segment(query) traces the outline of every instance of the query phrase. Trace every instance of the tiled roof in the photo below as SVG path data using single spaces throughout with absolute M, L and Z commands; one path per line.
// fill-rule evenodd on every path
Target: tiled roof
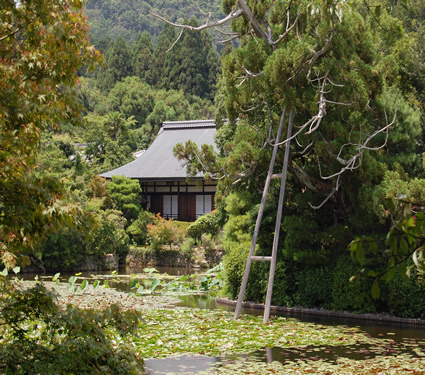
M 173 152 L 174 146 L 178 143 L 185 143 L 189 140 L 193 141 L 199 146 L 203 144 L 208 144 L 213 145 L 216 132 L 215 124 L 214 120 L 201 120 L 199 121 L 182 121 L 164 122 L 157 136 L 149 148 L 137 159 L 125 165 L 111 171 L 101 174 L 102 177 L 110 178 L 114 175 L 118 175 L 150 181 L 155 180 L 184 180 L 186 177 L 186 169 L 183 164 L 174 157 Z M 202 174 L 198 174 L 195 178 L 202 178 Z

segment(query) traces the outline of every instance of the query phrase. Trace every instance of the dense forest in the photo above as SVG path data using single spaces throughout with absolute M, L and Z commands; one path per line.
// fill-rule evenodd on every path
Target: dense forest
M 123 37 L 127 42 L 137 43 L 138 35 L 145 31 L 148 32 L 156 44 L 159 34 L 165 25 L 161 21 L 151 16 L 149 12 L 157 13 L 174 22 L 180 22 L 195 17 L 197 20 L 203 18 L 205 13 L 211 12 L 213 20 L 222 17 L 221 8 L 221 2 L 216 0 L 205 0 L 197 1 L 187 0 L 175 1 L 171 0 L 157 1 L 151 1 L 123 0 L 125 1 L 111 0 L 106 1 L 100 0 L 90 0 L 86 6 L 85 11 L 88 17 L 91 29 L 90 33 L 92 42 L 96 45 L 101 41 L 108 38 L 114 40 L 119 36 Z M 220 39 L 217 34 L 216 40 L 217 44 Z
M 108 184 L 96 175 L 133 160 L 132 152 L 148 148 L 164 120 L 187 120 L 216 118 L 218 127 L 217 150 L 194 150 L 194 144 L 176 146 L 176 156 L 187 161 L 189 175 L 208 168 L 208 177 L 218 181 L 217 212 L 204 218 L 191 229 L 195 243 L 207 227 L 208 239 L 225 249 L 226 286 L 229 297 L 237 295 L 256 220 L 273 144 L 280 122 L 292 121 L 298 132 L 292 143 L 278 257 L 275 304 L 319 306 L 342 310 L 367 311 L 385 310 L 408 316 L 425 316 L 421 245 L 423 240 L 420 211 L 425 201 L 424 154 L 425 69 L 424 64 L 424 6 L 420 0 L 411 0 L 408 7 L 388 7 L 384 0 L 373 9 L 359 6 L 350 10 L 344 6 L 308 5 L 297 1 L 298 14 L 282 3 L 254 2 L 252 15 L 270 26 L 266 33 L 260 24 L 251 26 L 233 1 L 89 1 L 86 7 L 90 39 L 98 51 L 87 46 L 87 51 L 96 56 L 97 65 L 75 64 L 79 77 L 67 94 L 76 96 L 75 115 L 66 114 L 49 123 L 44 113 L 42 131 L 30 135 L 40 147 L 29 151 L 24 164 L 17 160 L 21 176 L 12 181 L 9 169 L 2 166 L 1 244 L 9 253 L 23 254 L 19 262 L 37 264 L 49 270 L 74 269 L 88 256 L 116 252 L 123 260 L 131 245 L 144 245 L 154 237 L 146 231 L 146 223 L 168 231 L 167 224 L 140 209 L 138 183 L 117 178 Z M 280 182 L 273 180 L 257 247 L 257 254 L 268 254 L 272 245 Z M 237 44 L 218 45 L 218 33 L 211 36 L 209 28 L 196 32 L 175 27 L 149 14 L 153 12 L 185 28 L 213 22 L 234 11 L 235 15 L 225 30 L 239 36 Z M 268 267 L 256 263 L 246 292 L 249 299 L 262 301 L 265 293 Z M 17 141 L 11 134 L 3 138 L 3 164 Z M 31 221 L 11 222 L 8 218 L 25 214 L 29 210 Z M 17 205 L 16 190 L 27 196 L 25 209 Z M 52 99 L 42 92 L 34 94 L 39 105 Z M 405 227 L 415 213 L 417 224 L 414 231 Z M 282 162 L 284 143 L 277 157 L 277 166 Z M 377 298 L 378 284 L 383 291 L 378 299 L 371 298 L 370 289 Z M 22 183 L 28 177 L 32 181 L 24 190 Z M 354 262 L 347 246 L 357 237 L 351 248 Z M 358 273 L 356 283 L 347 281 Z M 403 303 L 406 307 L 404 313 L 398 310 Z M 178 241 L 169 237 L 164 243 Z M 67 112 L 72 110 L 60 102 Z

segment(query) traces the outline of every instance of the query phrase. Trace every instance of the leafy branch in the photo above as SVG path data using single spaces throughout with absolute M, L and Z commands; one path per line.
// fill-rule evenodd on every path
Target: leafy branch
M 397 271 L 402 278 L 409 277 L 415 269 L 421 272 L 425 271 L 425 250 L 423 247 L 425 243 L 425 210 L 420 212 L 407 214 L 404 218 L 394 222 L 385 239 L 378 241 L 370 237 L 357 238 L 350 243 L 349 247 L 352 256 L 362 267 L 361 274 L 373 278 L 372 295 L 373 298 L 378 298 L 380 293 L 378 282 L 381 280 L 388 282 L 392 280 Z M 386 264 L 383 270 L 378 270 L 368 266 L 368 264 L 374 264 L 376 259 L 379 264 L 385 263 Z M 360 275 L 352 276 L 353 280 Z M 410 261 L 414 263 L 409 266 Z

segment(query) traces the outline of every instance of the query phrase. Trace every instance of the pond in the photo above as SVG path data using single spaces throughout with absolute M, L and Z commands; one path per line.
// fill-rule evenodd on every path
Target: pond
M 245 352 L 238 349 L 238 353 L 223 354 L 226 350 L 220 349 L 217 354 L 204 348 L 193 349 L 203 337 L 194 339 L 195 335 L 191 336 L 183 336 L 179 330 L 186 324 L 203 329 L 205 320 L 212 328 L 218 318 L 219 325 L 233 325 L 231 315 L 235 307 L 217 303 L 213 296 L 202 294 L 197 295 L 191 294 L 178 297 L 180 301 L 179 306 L 194 309 L 200 309 L 193 318 L 186 316 L 192 311 L 184 308 L 178 317 L 171 317 L 165 329 L 171 338 L 167 341 L 159 335 L 155 342 L 139 342 L 143 346 L 154 345 L 156 350 L 145 349 L 146 367 L 151 375 L 174 374 L 229 374 L 250 373 L 254 374 L 271 373 L 282 374 L 297 370 L 301 373 L 362 373 L 367 374 L 374 373 L 408 373 L 425 374 L 425 329 L 407 325 L 365 321 L 354 319 L 338 319 L 330 317 L 306 315 L 294 317 L 279 311 L 276 315 L 276 329 L 288 329 L 285 340 L 272 345 L 267 344 L 254 350 L 248 346 Z M 187 274 L 196 274 L 200 277 L 204 271 L 197 269 L 167 268 L 158 270 L 169 275 L 180 276 Z M 124 273 L 128 274 L 141 270 L 127 270 L 121 274 L 119 283 L 110 281 L 111 286 L 124 291 L 129 291 L 129 282 Z M 251 308 L 243 308 L 242 313 L 251 316 L 263 315 L 263 311 Z M 310 335 L 310 339 L 292 342 L 289 338 L 292 331 L 294 335 Z M 183 347 L 181 351 L 173 351 L 172 336 L 181 341 L 175 345 Z M 336 330 L 330 340 L 321 340 L 322 335 L 330 330 Z M 235 337 L 240 334 L 241 327 L 235 326 L 233 331 L 229 330 L 227 334 Z M 265 326 L 264 330 L 258 333 L 259 342 L 271 327 Z M 261 325 L 260 318 L 249 323 L 247 327 Z M 116 278 L 110 273 L 99 277 L 110 280 Z M 222 348 L 232 348 L 233 342 L 229 341 Z M 195 340 L 194 346 L 185 346 L 189 340 Z M 159 327 L 155 328 L 149 335 L 155 336 Z M 246 336 L 242 336 L 237 340 L 239 346 Z M 205 354 L 185 354 L 189 351 Z M 358 337 L 362 338 L 350 341 L 350 337 Z M 168 358 L 154 358 L 165 354 Z M 390 372 L 380 372 L 384 367 Z M 80 276 L 91 277 L 89 273 Z M 201 323 L 195 323 L 199 316 Z M 178 333 L 171 334 L 173 328 Z M 151 320 L 157 318 L 151 314 Z M 213 333 L 204 334 L 213 337 Z M 63 275 L 64 280 L 69 276 Z

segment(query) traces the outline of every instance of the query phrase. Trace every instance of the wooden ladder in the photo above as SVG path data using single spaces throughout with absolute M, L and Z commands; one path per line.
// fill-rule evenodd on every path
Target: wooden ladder
M 293 121 L 293 110 L 290 110 L 288 123 L 287 136 L 284 142 L 280 143 L 280 141 L 284 126 L 286 114 L 286 109 L 284 109 L 282 114 L 276 139 L 273 147 L 273 151 L 264 188 L 261 202 L 257 218 L 251 245 L 237 302 L 234 315 L 234 319 L 238 319 L 239 317 L 247 284 L 252 261 L 270 261 L 270 268 L 267 292 L 265 306 L 263 322 L 267 324 L 270 314 L 270 309 L 273 287 L 275 272 L 277 253 L 281 223 L 286 181 Z M 261 224 L 270 185 L 272 179 L 280 176 L 281 184 L 277 212 L 272 252 L 272 256 L 254 256 L 255 249 Z M 273 172 L 279 147 L 281 143 L 285 143 L 285 151 L 281 175 L 274 175 Z

